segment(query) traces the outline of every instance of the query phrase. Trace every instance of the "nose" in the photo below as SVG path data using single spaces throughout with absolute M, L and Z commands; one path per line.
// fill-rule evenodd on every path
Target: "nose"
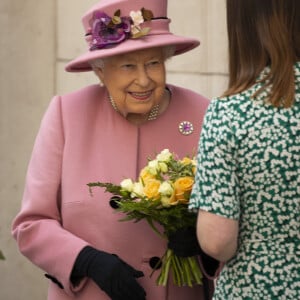
M 146 66 L 139 66 L 137 70 L 136 83 L 141 86 L 143 87 L 147 87 L 148 86 L 151 79 L 148 73 Z

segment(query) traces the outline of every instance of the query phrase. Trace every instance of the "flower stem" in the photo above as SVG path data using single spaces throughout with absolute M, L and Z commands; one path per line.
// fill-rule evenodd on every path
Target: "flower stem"
M 179 263 L 176 255 L 173 255 L 172 260 L 172 265 L 173 277 L 173 281 L 175 285 L 180 286 L 181 286 L 182 282 L 181 277 L 181 267 Z
M 194 257 L 189 257 L 187 258 L 191 269 L 192 271 L 193 276 L 196 284 L 202 284 L 202 273 L 201 271 L 196 257 L 192 256 Z
M 166 286 L 168 279 L 169 272 L 170 270 L 172 254 L 172 250 L 168 249 L 166 253 L 165 261 L 163 262 L 162 266 L 162 270 L 157 280 L 158 285 Z
M 196 256 L 188 257 L 179 257 L 175 255 L 171 249 L 167 249 L 167 250 L 162 259 L 162 269 L 160 274 L 157 279 L 157 284 L 159 285 L 166 286 L 167 284 L 170 271 L 172 272 L 173 282 L 177 287 L 186 286 L 193 287 L 193 285 L 202 285 L 202 275 L 198 261 Z

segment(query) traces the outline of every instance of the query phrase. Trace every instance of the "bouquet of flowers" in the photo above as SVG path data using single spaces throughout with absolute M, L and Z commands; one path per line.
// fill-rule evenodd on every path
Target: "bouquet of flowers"
M 166 239 L 179 230 L 183 230 L 196 227 L 196 214 L 188 210 L 189 199 L 194 180 L 194 176 L 196 168 L 195 160 L 187 157 L 181 159 L 177 158 L 175 154 L 171 153 L 167 148 L 157 154 L 155 159 L 149 159 L 148 163 L 140 172 L 138 180 L 134 181 L 129 178 L 124 179 L 119 185 L 99 182 L 89 183 L 90 192 L 92 187 L 103 187 L 106 191 L 119 196 L 118 204 L 119 206 L 118 210 L 126 214 L 126 215 L 121 221 L 133 220 L 137 222 L 144 219 L 148 222 L 152 229 Z M 161 272 L 157 279 L 157 285 L 166 286 L 170 271 L 172 272 L 174 284 L 178 286 L 192 286 L 198 284 L 202 284 L 202 274 L 199 265 L 197 255 L 185 257 L 176 255 L 173 250 L 168 247 L 164 255 L 161 259 Z M 156 226 L 157 223 L 162 225 L 163 232 L 160 232 Z

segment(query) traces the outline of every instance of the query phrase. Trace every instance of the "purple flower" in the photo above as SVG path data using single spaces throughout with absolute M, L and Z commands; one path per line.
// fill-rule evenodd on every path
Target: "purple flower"
M 150 21 L 153 17 L 152 11 L 143 8 L 139 11 L 134 11 L 130 12 L 130 16 L 121 17 L 121 10 L 119 9 L 114 13 L 113 17 L 109 17 L 108 15 L 101 11 L 95 12 L 92 19 L 90 23 L 91 29 L 86 35 L 86 40 L 90 46 L 90 50 L 102 49 L 119 43 L 129 38 L 136 39 L 140 38 L 148 34 L 151 29 L 152 28 L 146 27 L 143 28 L 139 26 L 146 21 Z
M 103 12 L 99 11 L 94 14 L 92 26 L 92 31 L 91 33 L 92 37 L 92 41 L 90 50 L 101 49 L 113 44 L 117 44 L 130 37 L 131 29 L 131 19 L 128 17 L 119 17 L 117 22 Z

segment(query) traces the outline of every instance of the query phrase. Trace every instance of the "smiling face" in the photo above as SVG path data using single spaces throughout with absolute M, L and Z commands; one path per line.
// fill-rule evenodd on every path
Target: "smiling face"
M 136 115 L 147 116 L 153 106 L 157 104 L 161 104 L 166 96 L 165 89 L 166 78 L 165 61 L 165 56 L 162 48 L 152 48 L 128 53 L 104 59 L 104 65 L 100 68 L 95 68 L 95 72 L 99 78 L 106 87 L 110 95 L 113 99 L 116 105 L 118 110 L 123 116 L 128 118 L 129 115 Z

